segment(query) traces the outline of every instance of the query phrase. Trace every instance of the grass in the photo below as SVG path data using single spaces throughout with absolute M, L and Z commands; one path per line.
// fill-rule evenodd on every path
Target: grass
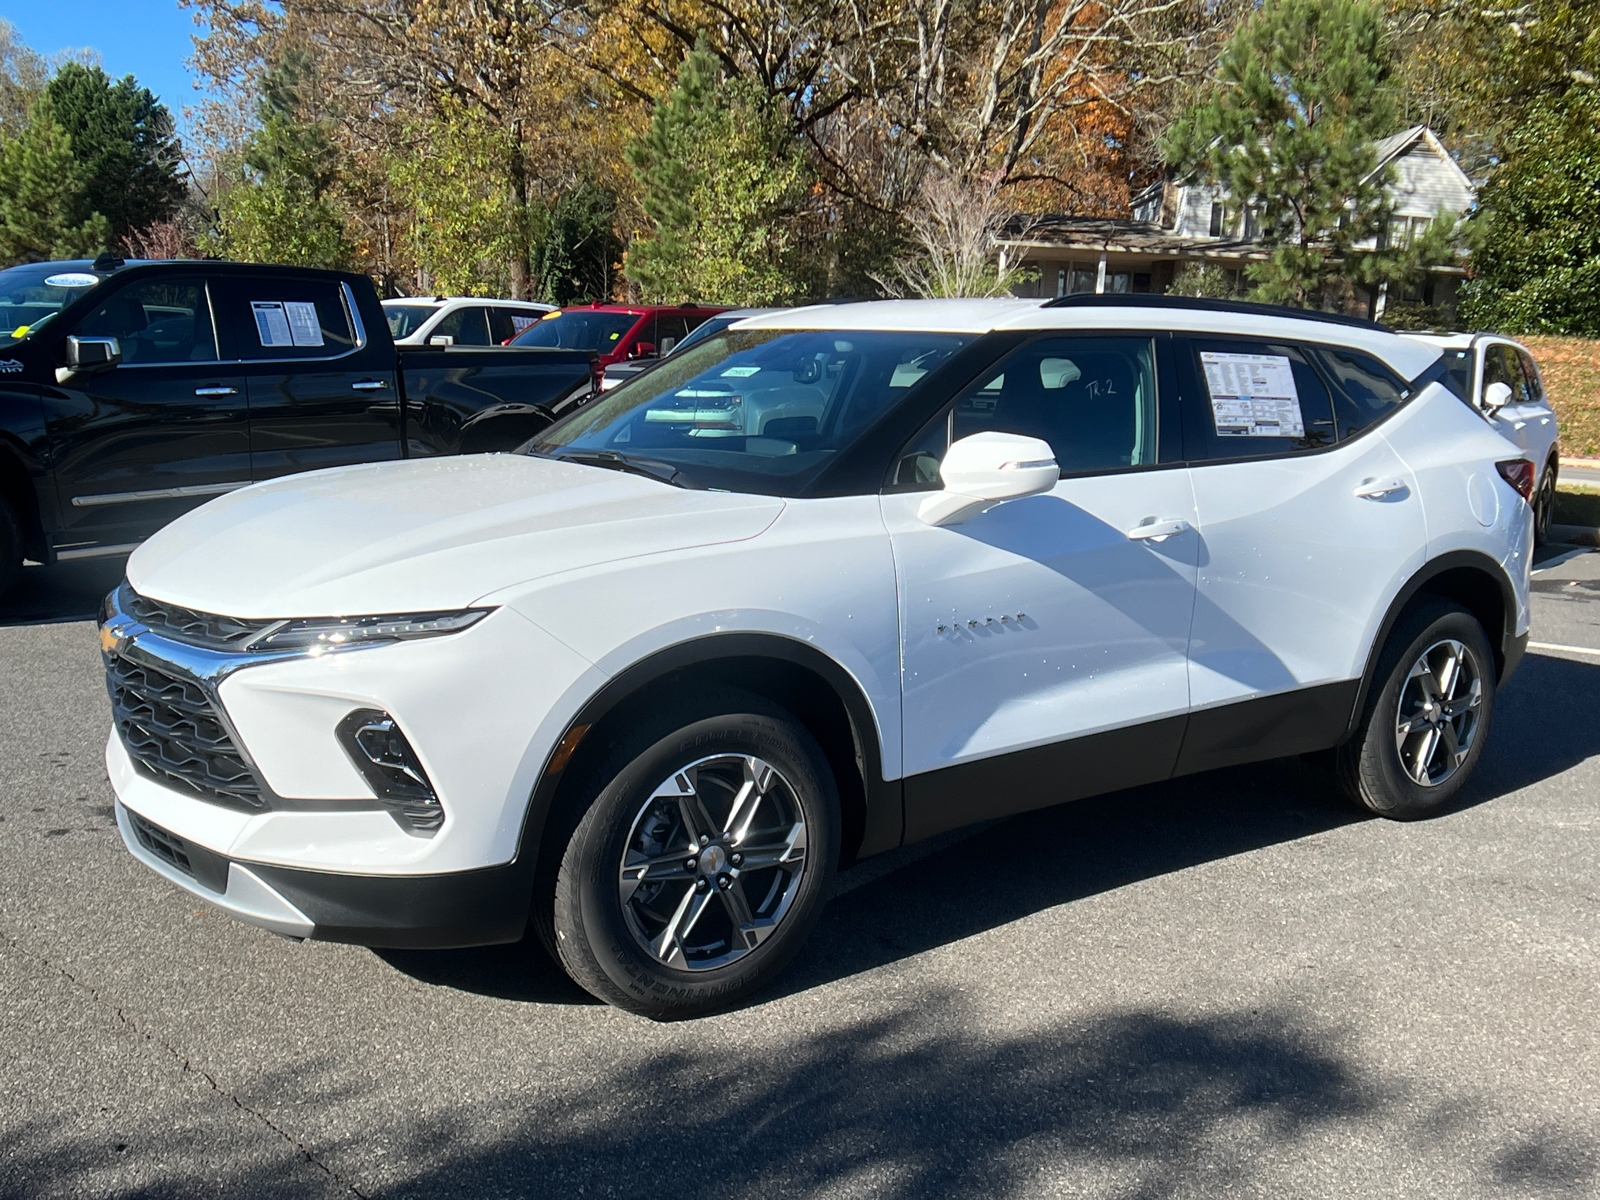
M 1600 457 L 1600 340 L 1571 337 L 1531 336 L 1519 339 L 1534 355 L 1547 388 L 1552 406 L 1557 414 L 1561 451 L 1565 457 Z

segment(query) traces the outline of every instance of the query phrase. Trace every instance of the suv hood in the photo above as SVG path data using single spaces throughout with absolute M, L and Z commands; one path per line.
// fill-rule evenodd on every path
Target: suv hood
M 755 537 L 771 525 L 785 505 L 775 497 L 686 490 L 635 475 L 522 455 L 494 454 L 346 467 L 275 479 L 217 498 L 165 527 L 130 556 L 126 575 L 136 590 L 155 599 L 205 612 L 258 619 L 432 611 L 460 608 L 495 590 L 565 571 L 630 557 Z

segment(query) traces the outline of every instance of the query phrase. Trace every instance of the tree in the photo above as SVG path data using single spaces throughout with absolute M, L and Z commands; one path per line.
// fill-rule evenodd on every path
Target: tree
M 737 305 L 757 305 L 792 302 L 800 290 L 788 224 L 802 211 L 810 182 L 801 147 L 783 113 L 759 85 L 741 78 L 723 79 L 722 63 L 702 43 L 684 60 L 675 88 L 656 108 L 649 130 L 626 150 L 639 182 L 642 207 L 653 228 L 631 243 L 625 271 L 649 300 L 666 302 L 699 299 Z
M 1234 297 L 1236 289 L 1232 280 L 1224 269 L 1213 264 L 1190 260 L 1183 264 L 1175 273 L 1166 293 L 1170 295 L 1224 299 Z
M 0 264 L 93 256 L 108 245 L 110 234 L 109 221 L 89 207 L 83 171 L 73 154 L 69 136 L 53 118 L 48 97 L 40 96 L 33 105 L 28 125 L 16 136 L 0 136 Z
M 1558 98 L 1542 98 L 1504 143 L 1504 159 L 1480 192 L 1482 237 L 1473 258 L 1473 277 L 1462 291 L 1463 316 L 1475 327 L 1513 332 L 1600 335 L 1600 87 L 1573 88 Z
M 337 176 L 337 156 L 323 122 L 302 116 L 313 73 L 311 61 L 305 52 L 289 51 L 263 79 L 259 129 L 246 145 L 242 159 L 248 175 L 221 199 L 222 247 L 231 258 L 317 267 L 345 266 L 351 257 L 344 235 L 344 219 L 327 193 Z
M 880 276 L 876 281 L 889 295 L 931 298 L 1007 296 L 1016 284 L 1036 278 L 1036 273 L 1005 265 L 996 255 L 996 239 L 1003 229 L 1014 224 L 1014 217 L 1000 202 L 1000 180 L 997 172 L 967 183 L 948 173 L 934 169 L 924 179 L 920 203 L 906 214 L 912 250 L 897 261 L 892 274 Z M 1027 237 L 1027 230 L 1012 227 L 1012 236 Z
M 48 78 L 48 70 L 43 58 L 19 39 L 14 27 L 7 21 L 0 17 L 0 137 L 17 135 L 27 123 L 28 113 L 36 96 L 43 90 Z
M 1257 297 L 1267 302 L 1318 305 L 1339 276 L 1373 285 L 1403 265 L 1397 250 L 1361 248 L 1388 227 L 1387 172 L 1378 171 L 1375 141 L 1392 130 L 1395 109 L 1388 83 L 1392 60 L 1380 9 L 1365 0 L 1270 0 L 1238 30 L 1223 51 L 1212 90 L 1201 104 L 1176 124 L 1165 144 L 1169 161 L 1192 176 L 1204 174 L 1223 183 L 1233 208 L 1253 211 L 1271 257 L 1248 268 Z
M 185 185 L 180 168 L 181 154 L 170 112 L 130 74 L 113 83 L 100 67 L 69 61 L 61 66 L 46 88 L 56 120 L 69 136 L 74 155 L 83 169 L 89 204 L 109 220 L 115 240 L 156 222 L 170 219 L 184 199 Z

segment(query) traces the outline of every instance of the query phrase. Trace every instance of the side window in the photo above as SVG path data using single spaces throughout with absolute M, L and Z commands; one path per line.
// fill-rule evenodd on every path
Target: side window
M 1544 392 L 1536 366 L 1530 354 L 1524 351 L 1517 351 L 1525 379 L 1526 395 L 1529 402 L 1536 403 L 1544 402 Z
M 1483 392 L 1479 396 L 1486 395 L 1488 388 L 1495 383 L 1504 383 L 1511 389 L 1510 404 L 1522 403 L 1525 382 L 1520 363 L 1513 348 L 1503 343 L 1493 343 L 1484 348 Z
M 677 315 L 663 315 L 657 319 L 657 352 L 663 356 L 671 352 L 683 339 L 689 331 L 690 323 L 685 317 Z
M 1190 462 L 1280 456 L 1327 447 L 1336 441 L 1332 396 L 1302 347 L 1293 344 L 1247 340 L 1192 340 L 1188 341 L 1189 385 L 1185 390 L 1185 456 Z
M 429 339 L 439 336 L 450 336 L 453 340 L 452 344 L 462 346 L 483 346 L 491 344 L 486 319 L 486 308 L 478 306 L 466 306 L 447 314 L 428 334 Z
M 1089 474 L 1151 464 L 1156 461 L 1156 377 L 1152 342 L 1144 337 L 1112 335 L 1048 338 L 1028 344 L 1002 363 L 1002 370 L 967 391 L 933 421 L 901 452 L 887 485 L 895 491 L 938 487 L 938 467 L 950 442 L 990 429 L 1041 438 L 1050 444 L 1063 475 Z
M 491 343 L 497 345 L 504 344 L 528 328 L 538 320 L 541 314 L 535 311 L 505 307 L 493 307 L 488 310 Z
M 206 286 L 199 280 L 164 280 L 136 283 L 117 292 L 73 331 L 80 335 L 118 338 L 124 364 L 167 364 L 217 361 L 218 351 Z
M 627 351 L 628 355 L 659 354 L 659 349 L 657 338 L 657 318 L 651 317 L 641 323 L 634 333 Z
M 1310 349 L 1335 385 L 1334 397 L 1339 441 L 1351 437 L 1385 417 L 1399 407 L 1404 398 L 1404 387 L 1389 369 L 1372 356 L 1343 347 L 1318 346 Z
M 230 280 L 218 313 L 231 333 L 239 357 L 248 360 L 267 360 L 335 357 L 355 349 L 355 335 L 339 284 L 262 275 Z

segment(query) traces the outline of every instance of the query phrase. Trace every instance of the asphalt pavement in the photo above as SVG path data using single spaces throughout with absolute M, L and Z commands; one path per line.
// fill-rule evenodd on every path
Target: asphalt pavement
M 1534 650 L 1502 693 L 1487 755 L 1458 806 L 1438 819 L 1407 825 L 1362 818 L 1296 759 L 1218 772 L 1012 818 L 883 857 L 845 874 L 809 946 L 773 989 L 745 1010 L 677 1025 L 654 1024 L 591 1002 L 530 946 L 407 954 L 282 940 L 214 913 L 133 861 L 116 835 L 101 756 L 109 718 L 93 626 L 86 618 L 121 569 L 115 561 L 32 572 L 0 622 L 0 1196 L 835 1197 L 1504 1197 L 1600 1195 L 1600 720 L 1600 553 L 1551 554 L 1535 582 Z

